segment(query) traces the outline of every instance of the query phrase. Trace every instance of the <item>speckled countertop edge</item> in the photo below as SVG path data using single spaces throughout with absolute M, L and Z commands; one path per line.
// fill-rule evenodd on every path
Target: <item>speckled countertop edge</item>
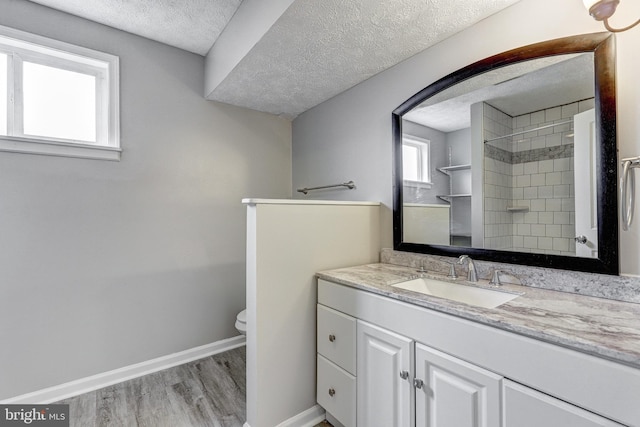
M 601 298 L 511 284 L 504 284 L 500 290 L 523 295 L 496 308 L 488 309 L 392 287 L 392 285 L 419 276 L 415 268 L 379 263 L 318 272 L 316 277 L 384 296 L 508 331 L 628 365 L 640 369 L 640 304 L 615 301 Z M 425 274 L 421 276 L 447 281 L 452 281 L 444 276 Z M 478 283 L 478 287 L 490 287 L 485 279 Z M 458 283 L 469 284 L 465 280 L 457 279 Z

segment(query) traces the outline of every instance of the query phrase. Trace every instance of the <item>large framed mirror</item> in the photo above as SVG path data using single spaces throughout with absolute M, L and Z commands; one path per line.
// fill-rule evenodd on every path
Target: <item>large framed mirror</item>
M 511 50 L 474 63 L 439 80 L 417 93 L 393 111 L 394 177 L 394 246 L 396 250 L 452 256 L 467 254 L 474 258 L 499 262 L 611 274 L 618 274 L 617 175 L 615 57 L 615 37 L 608 33 L 596 33 L 548 41 Z

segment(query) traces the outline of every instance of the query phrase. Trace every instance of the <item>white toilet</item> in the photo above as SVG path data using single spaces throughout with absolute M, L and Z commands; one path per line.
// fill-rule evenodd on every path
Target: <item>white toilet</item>
M 241 334 L 246 335 L 246 309 L 242 311 L 236 316 L 235 328 L 241 333 Z

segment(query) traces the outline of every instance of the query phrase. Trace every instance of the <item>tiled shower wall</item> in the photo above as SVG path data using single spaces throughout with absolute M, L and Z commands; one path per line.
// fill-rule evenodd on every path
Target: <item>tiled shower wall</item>
M 512 205 L 513 193 L 512 179 L 511 150 L 510 142 L 506 138 L 485 144 L 484 187 L 484 240 L 485 248 L 494 249 L 511 250 L 513 246 L 513 237 L 514 231 L 512 214 L 507 211 L 507 207 Z M 513 133 L 513 118 L 488 104 L 484 103 L 483 110 L 483 125 L 484 139 L 486 140 Z
M 564 255 L 575 255 L 575 216 L 573 158 L 573 123 L 566 123 L 485 144 L 485 195 L 491 195 L 490 199 L 485 198 L 485 247 L 489 248 Z M 510 118 L 511 124 L 507 124 L 507 115 L 486 103 L 484 109 L 485 139 L 571 120 L 575 114 L 594 108 L 594 100 L 590 99 Z M 507 211 L 507 207 L 525 207 L 527 212 Z

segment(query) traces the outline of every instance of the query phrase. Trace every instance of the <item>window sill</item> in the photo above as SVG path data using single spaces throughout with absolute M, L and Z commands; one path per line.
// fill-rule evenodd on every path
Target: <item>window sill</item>
M 69 143 L 25 138 L 0 136 L 0 151 L 18 153 L 78 158 L 104 160 L 115 161 L 119 161 L 122 151 L 120 148 L 101 146 L 79 143 Z
M 404 180 L 403 186 L 412 187 L 427 189 L 431 189 L 433 184 L 429 182 L 413 181 L 408 180 Z

